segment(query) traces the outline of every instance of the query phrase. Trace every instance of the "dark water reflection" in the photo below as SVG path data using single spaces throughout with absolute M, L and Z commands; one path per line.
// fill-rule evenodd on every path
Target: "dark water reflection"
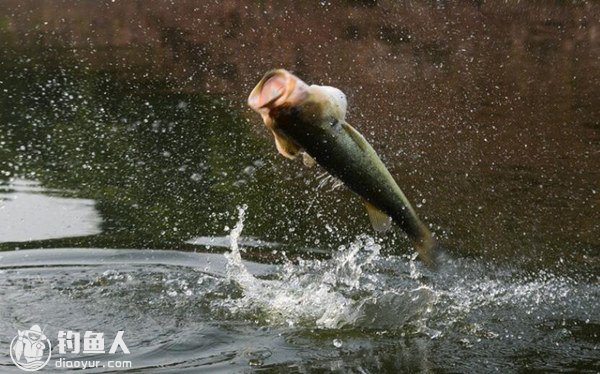
M 420 212 L 452 249 L 462 254 L 479 254 L 498 259 L 515 257 L 544 266 L 564 260 L 587 267 L 598 266 L 600 127 L 598 7 L 591 3 L 561 4 L 412 3 L 401 6 L 392 2 L 278 6 L 274 3 L 240 5 L 228 2 L 216 5 L 182 2 L 177 4 L 133 2 L 118 4 L 100 2 L 68 7 L 67 15 L 55 2 L 9 2 L 3 3 L 2 36 L 3 133 L 2 164 L 4 177 L 31 172 L 46 185 L 82 190 L 82 196 L 97 199 L 104 219 L 104 235 L 94 238 L 111 246 L 180 247 L 183 237 L 219 233 L 235 204 L 247 203 L 256 221 L 248 223 L 248 233 L 267 240 L 320 247 L 337 242 L 324 227 L 328 224 L 337 235 L 350 236 L 369 230 L 365 218 L 350 194 L 315 189 L 314 173 L 277 157 L 257 118 L 249 113 L 247 122 L 239 112 L 251 87 L 267 68 L 284 65 L 307 80 L 339 86 L 350 96 L 350 121 L 370 138 Z M 405 252 L 402 235 L 394 234 L 391 246 Z M 97 14 L 91 23 L 84 23 L 91 13 Z
M 140 360 L 152 371 L 169 360 L 194 372 L 196 359 L 216 370 L 228 371 L 230 361 L 240 370 L 248 365 L 243 346 L 261 343 L 275 353 L 268 361 L 275 371 L 293 362 L 296 369 L 391 371 L 405 370 L 484 371 L 490 367 L 512 370 L 598 370 L 594 355 L 598 342 L 597 285 L 600 255 L 600 6 L 592 2 L 415 2 L 357 1 L 280 4 L 273 2 L 101 2 L 7 1 L 0 3 L 0 226 L 0 250 L 79 247 L 104 257 L 96 248 L 166 249 L 221 253 L 229 243 L 225 236 L 237 221 L 237 206 L 247 205 L 242 242 L 247 250 L 243 257 L 270 263 L 285 262 L 285 257 L 320 258 L 363 234 L 374 235 L 358 199 L 343 189 L 335 189 L 316 171 L 278 156 L 259 119 L 245 107 L 246 96 L 265 70 L 278 66 L 290 69 L 309 82 L 338 86 L 350 100 L 349 121 L 372 142 L 421 216 L 441 238 L 460 268 L 422 281 L 432 293 L 428 330 L 421 330 L 372 305 L 374 315 L 386 317 L 343 327 L 319 329 L 310 324 L 293 328 L 265 322 L 271 303 L 238 315 L 223 307 L 211 311 L 213 292 L 201 283 L 192 288 L 192 299 L 164 299 L 176 271 L 171 266 L 75 269 L 76 281 L 63 280 L 60 268 L 47 272 L 19 258 L 0 272 L 5 300 L 19 301 L 23 289 L 36 289 L 36 276 L 60 287 L 28 295 L 27 303 L 47 302 L 56 294 L 80 305 L 107 291 L 99 312 L 113 310 L 114 302 L 131 300 L 127 290 L 135 286 L 135 322 L 126 307 L 117 310 L 118 320 L 151 336 L 167 336 L 166 341 L 139 344 Z M 404 258 L 391 257 L 365 272 L 364 279 L 382 282 L 345 296 L 350 303 L 370 296 L 384 305 L 408 307 L 404 299 L 377 299 L 388 290 L 421 289 Z M 196 336 L 180 326 L 155 326 L 146 332 L 138 322 L 155 312 L 159 321 L 178 313 L 172 324 L 195 326 L 213 341 L 228 341 L 220 353 L 194 343 Z M 292 279 L 310 290 L 333 262 L 313 265 L 319 271 L 298 267 L 289 279 L 281 272 L 269 275 L 276 281 Z M 398 229 L 376 240 L 384 254 L 405 254 L 413 251 Z M 28 225 L 28 218 L 37 215 L 70 227 L 57 235 L 50 224 Z M 111 280 L 113 270 L 120 273 L 115 289 L 91 282 L 89 287 L 78 286 L 92 279 Z M 297 294 L 294 288 L 277 293 L 277 283 L 256 283 L 279 298 Z M 238 299 L 241 290 L 217 278 L 211 280 Z M 61 249 L 55 265 L 75 265 Z M 198 273 L 182 269 L 180 278 L 195 283 Z M 122 274 L 134 274 L 141 282 L 131 287 Z M 340 351 L 330 343 L 341 335 L 345 344 Z M 75 317 L 85 330 L 87 313 Z M 28 196 L 20 206 L 13 205 L 17 196 Z M 4 320 L 7 332 L 16 322 Z M 52 329 L 68 322 L 56 319 Z
M 188 93 L 174 93 L 163 83 L 141 80 L 127 80 L 105 72 L 96 73 L 74 68 L 72 59 L 53 61 L 42 59 L 28 62 L 25 57 L 13 59 L 14 63 L 3 72 L 6 95 L 2 113 L 4 154 L 1 161 L 5 180 L 17 175 L 37 180 L 49 188 L 77 191 L 77 196 L 97 200 L 96 208 L 102 217 L 101 234 L 83 238 L 3 245 L 6 249 L 46 246 L 76 246 L 190 249 L 185 242 L 195 237 L 227 234 L 225 227 L 235 222 L 229 215 L 237 205 L 247 204 L 255 219 L 248 223 L 248 234 L 270 241 L 303 245 L 319 243 L 333 244 L 336 239 L 327 240 L 328 233 L 335 230 L 340 235 L 353 230 L 358 234 L 357 227 L 343 228 L 343 216 L 329 221 L 330 231 L 322 229 L 328 216 L 344 208 L 339 195 L 314 190 L 318 179 L 304 179 L 300 168 L 279 163 L 269 142 L 252 129 L 254 125 L 239 116 L 228 101 L 219 97 Z M 329 212 L 321 213 L 323 203 Z M 307 220 L 305 212 L 313 209 Z M 314 215 L 324 216 L 318 221 Z

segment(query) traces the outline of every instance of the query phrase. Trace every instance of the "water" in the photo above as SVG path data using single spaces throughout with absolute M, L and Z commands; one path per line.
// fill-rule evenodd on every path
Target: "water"
M 329 260 L 286 261 L 283 265 L 262 265 L 241 260 L 238 240 L 242 234 L 246 211 L 240 207 L 238 222 L 230 232 L 231 248 L 223 255 L 152 250 L 57 249 L 19 251 L 2 254 L 0 276 L 3 303 L 2 320 L 3 341 L 7 340 L 14 325 L 43 320 L 48 336 L 65 327 L 76 330 L 102 329 L 108 331 L 125 330 L 131 355 L 126 356 L 138 368 L 157 372 L 194 372 L 201 368 L 226 372 L 256 369 L 316 370 L 374 372 L 389 370 L 421 371 L 438 370 L 474 372 L 526 370 L 557 371 L 578 368 L 593 371 L 598 369 L 597 349 L 600 322 L 596 312 L 600 294 L 596 279 L 579 279 L 543 271 L 531 273 L 470 260 L 448 260 L 443 272 L 432 273 L 408 256 L 380 256 L 380 246 L 372 237 L 361 237 L 339 248 Z M 0 362 L 5 372 L 19 372 L 5 355 Z M 100 360 L 124 356 L 94 355 Z
M 92 235 L 101 233 L 99 228 L 101 220 L 94 207 L 95 203 L 93 200 L 84 199 L 66 198 L 60 196 L 52 196 L 53 191 L 42 188 L 39 184 L 31 181 L 15 179 L 7 186 L 0 190 L 0 200 L 7 200 L 1 205 L 3 219 L 0 228 L 0 237 L 9 242 L 23 242 L 46 239 L 73 237 L 85 235 Z M 43 216 L 38 213 L 44 211 Z
M 394 3 L 363 1 L 280 6 L 268 3 L 227 4 L 94 2 L 89 4 L 26 3 L 7 1 L 0 5 L 0 372 L 17 372 L 7 348 L 19 331 L 38 323 L 54 345 L 48 371 L 63 371 L 54 361 L 123 360 L 132 363 L 131 372 L 449 372 L 599 372 L 600 297 L 599 276 L 600 190 L 598 24 L 599 7 L 592 3 Z M 308 82 L 338 86 L 349 96 L 349 121 L 369 139 L 416 208 L 447 249 L 447 259 L 437 273 L 423 267 L 402 231 L 374 234 L 358 199 L 321 171 L 281 158 L 257 117 L 244 106 L 247 94 L 265 70 L 277 66 L 289 68 Z M 57 336 L 60 330 L 105 332 L 106 349 L 121 330 L 130 353 L 59 353 Z M 88 371 L 113 372 L 126 370 L 106 367 Z M 88 14 L 98 15 L 91 27 Z

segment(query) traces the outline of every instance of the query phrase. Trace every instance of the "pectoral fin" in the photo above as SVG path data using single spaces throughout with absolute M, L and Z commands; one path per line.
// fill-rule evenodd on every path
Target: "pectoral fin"
M 300 147 L 290 140 L 284 135 L 275 130 L 272 130 L 274 137 L 277 149 L 279 153 L 288 158 L 293 160 L 297 156 L 300 151 Z
M 302 152 L 303 162 L 306 167 L 311 168 L 315 166 L 316 162 L 308 153 L 304 152 Z
M 379 232 L 383 232 L 390 229 L 392 220 L 387 214 L 383 212 L 367 201 L 363 200 L 369 216 L 369 218 L 374 229 Z
M 352 126 L 345 122 L 343 122 L 342 125 L 343 128 L 346 132 L 354 141 L 360 148 L 360 149 L 364 151 L 369 148 L 368 147 L 368 143 L 362 134 L 361 134 L 355 129 Z

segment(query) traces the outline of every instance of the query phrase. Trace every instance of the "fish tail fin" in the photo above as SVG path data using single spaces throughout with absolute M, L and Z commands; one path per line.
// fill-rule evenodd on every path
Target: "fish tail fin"
M 431 235 L 422 240 L 418 241 L 415 245 L 417 251 L 421 260 L 431 269 L 438 270 L 445 261 L 447 257 L 445 251 L 436 239 Z

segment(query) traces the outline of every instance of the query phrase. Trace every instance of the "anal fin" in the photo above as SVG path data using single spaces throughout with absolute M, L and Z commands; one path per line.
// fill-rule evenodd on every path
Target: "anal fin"
M 363 200 L 369 216 L 372 225 L 375 231 L 382 232 L 389 230 L 392 222 L 391 217 L 377 208 L 369 202 L 365 200 Z
M 306 167 L 311 168 L 315 166 L 316 162 L 308 153 L 304 152 L 302 152 L 303 163 Z

